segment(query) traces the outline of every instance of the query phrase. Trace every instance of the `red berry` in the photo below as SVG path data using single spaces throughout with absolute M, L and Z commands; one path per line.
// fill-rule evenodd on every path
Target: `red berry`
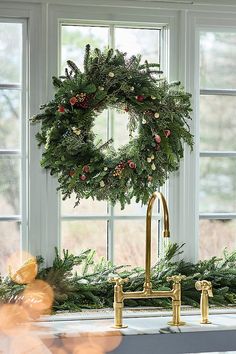
M 138 95 L 137 97 L 136 95 L 136 99 L 138 102 L 142 102 L 143 101 L 145 97 L 142 95 Z
M 132 161 L 130 163 L 129 161 L 129 166 L 131 169 L 135 169 L 136 168 L 136 164 Z
M 159 136 L 158 134 L 154 136 L 154 138 L 157 144 L 158 142 L 158 145 L 161 141 L 161 139 L 160 134 Z
M 166 137 L 169 137 L 171 135 L 171 131 L 168 129 L 164 130 L 164 133 Z
M 65 112 L 65 108 L 64 107 L 60 105 L 58 108 L 58 112 L 63 113 Z
M 80 180 L 85 181 L 87 179 L 86 175 L 82 174 L 80 177 Z
M 126 111 L 124 112 L 129 112 L 129 110 L 127 106 L 124 110 Z
M 84 165 L 82 171 L 85 173 L 89 173 L 90 171 L 90 167 L 88 165 Z
M 69 101 L 72 106 L 76 104 L 78 101 L 78 100 L 75 96 L 71 98 L 70 99 Z

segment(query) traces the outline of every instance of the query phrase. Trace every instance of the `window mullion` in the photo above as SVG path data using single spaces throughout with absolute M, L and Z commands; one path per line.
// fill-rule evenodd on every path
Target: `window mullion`
M 11 156 L 12 158 L 15 157 L 13 158 L 21 157 L 21 155 L 22 155 L 20 150 L 12 150 L 4 149 L 0 149 L 0 156 L 6 156 L 4 157 Z
M 114 207 L 109 204 L 108 205 L 108 211 L 109 219 L 107 222 L 107 259 L 113 262 L 114 260 Z M 114 137 L 114 111 L 113 111 L 109 109 L 108 112 L 108 116 L 107 123 L 108 121 L 107 130 L 107 138 L 109 139 Z M 115 30 L 114 25 L 110 25 L 109 28 L 109 47 L 114 49 L 115 45 Z
M 199 216 L 200 219 L 215 219 L 219 220 L 222 219 L 220 220 L 224 219 L 222 220 L 228 219 L 226 220 L 236 219 L 236 213 L 200 213 Z
M 213 95 L 230 96 L 236 96 L 236 90 L 234 89 L 200 89 L 200 94 L 203 95 Z
M 0 216 L 0 222 L 5 221 L 17 221 L 21 222 L 21 215 L 11 215 L 7 216 L 9 215 L 3 215 L 5 216 Z
M 28 120 L 27 97 L 27 77 L 28 65 L 27 61 L 28 55 L 27 23 L 26 21 L 25 21 L 22 28 L 23 33 L 22 38 L 23 38 L 22 49 L 22 84 L 21 105 L 22 105 L 20 122 L 21 120 L 21 179 L 20 183 L 21 187 L 21 210 L 22 224 L 21 222 L 22 238 L 21 240 L 22 244 L 22 249 L 28 249 L 28 150 Z
M 236 151 L 201 151 L 200 153 L 200 157 L 236 157 Z
M 19 92 L 22 88 L 23 87 L 19 84 L 0 84 L 0 90 L 19 90 Z M 25 54 L 24 46 L 25 48 L 25 43 L 24 43 L 25 41 L 23 40 L 23 50 Z M 23 36 L 25 36 L 25 32 L 23 28 Z M 25 37 L 24 38 L 25 40 Z

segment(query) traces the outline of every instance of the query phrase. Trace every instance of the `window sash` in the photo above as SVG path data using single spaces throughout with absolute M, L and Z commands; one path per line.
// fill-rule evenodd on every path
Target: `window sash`
M 61 222 L 66 221 L 74 221 L 85 220 L 89 221 L 96 220 L 102 220 L 107 221 L 107 256 L 108 260 L 113 261 L 114 259 L 114 224 L 116 220 L 145 220 L 146 216 L 144 215 L 116 215 L 114 211 L 114 207 L 107 203 L 107 215 L 91 215 L 93 216 L 85 215 L 79 216 L 66 215 L 62 215 L 60 219 Z M 83 21 L 84 22 L 78 21 L 68 22 L 64 20 L 60 24 L 59 37 L 60 49 L 61 47 L 61 35 L 62 27 L 66 25 L 77 26 L 95 26 L 104 27 L 108 28 L 108 43 L 109 47 L 115 49 L 115 32 L 116 28 L 139 29 L 155 29 L 157 32 L 159 46 L 158 50 L 159 58 L 157 60 L 160 64 L 161 57 L 162 39 L 162 32 L 160 26 L 141 25 L 135 24 L 131 24 L 127 25 L 126 23 L 113 24 L 111 21 L 102 23 L 99 23 L 95 21 L 91 22 Z M 114 110 L 108 109 L 107 126 L 107 138 L 108 140 L 113 137 L 115 132 L 114 121 L 115 114 Z M 161 220 L 160 214 L 153 216 L 153 220 Z M 59 56 L 59 68 L 61 68 L 61 55 Z M 58 51 L 61 54 L 61 50 Z M 61 233 L 61 226 L 60 231 Z
M 210 212 L 211 213 L 205 212 L 203 213 L 199 212 L 198 217 L 199 221 L 202 220 L 232 220 L 236 219 L 236 213 L 232 212 L 233 213 L 227 212 L 228 213 Z M 217 96 L 236 96 L 236 89 L 223 89 L 219 88 L 215 88 L 211 89 L 205 88 L 204 89 L 200 88 L 200 95 L 204 96 L 208 96 L 212 95 Z M 199 162 L 205 157 L 219 157 L 223 158 L 232 157 L 236 157 L 236 151 L 199 151 Z M 228 31 L 221 27 L 214 28 L 208 27 L 208 28 L 201 29 L 202 30 L 212 32 L 216 31 L 217 32 L 223 32 Z M 235 28 L 231 28 L 231 32 L 235 32 Z M 200 43 L 200 37 L 198 37 L 199 45 Z M 200 131 L 199 133 L 199 138 L 200 136 Z M 230 29 L 227 30 L 230 31 Z M 199 31 L 200 32 L 200 28 Z
M 20 149 L 0 149 L 0 156 L 15 158 L 19 158 L 21 167 L 20 170 L 20 178 L 19 182 L 20 192 L 20 215 L 14 215 L 0 216 L 0 221 L 19 221 L 21 226 L 21 249 L 27 249 L 28 239 L 28 167 L 28 108 L 27 106 L 28 102 L 27 98 L 28 90 L 28 84 L 27 80 L 28 74 L 28 64 L 27 60 L 28 54 L 27 24 L 27 20 L 25 19 L 6 17 L 0 17 L 0 23 L 11 23 L 22 24 L 22 55 L 21 78 L 22 82 L 20 83 L 10 84 L 0 83 L 0 90 L 17 90 L 21 92 L 21 99 L 20 122 L 19 120 L 20 128 Z

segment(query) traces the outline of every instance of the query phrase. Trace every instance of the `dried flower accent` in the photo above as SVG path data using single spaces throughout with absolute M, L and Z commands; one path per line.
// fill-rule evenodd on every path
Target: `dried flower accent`
M 70 170 L 68 174 L 69 174 L 70 177 L 73 177 L 75 175 L 75 171 L 74 170 Z
M 101 181 L 100 182 L 100 186 L 101 188 L 105 187 L 105 184 L 103 180 Z
M 72 128 L 73 133 L 74 133 L 78 136 L 81 134 L 81 130 L 79 128 L 73 127 Z

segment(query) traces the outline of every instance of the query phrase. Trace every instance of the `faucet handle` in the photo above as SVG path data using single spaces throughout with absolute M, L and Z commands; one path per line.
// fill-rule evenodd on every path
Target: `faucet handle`
M 116 277 L 111 277 L 109 280 L 110 283 L 115 283 L 117 285 L 123 285 L 123 284 L 128 282 L 130 280 L 127 278 L 122 278 L 118 276 L 114 276 Z
M 167 282 L 172 281 L 176 284 L 180 284 L 183 279 L 184 281 L 187 277 L 184 275 L 178 274 L 180 275 L 174 275 L 166 278 L 167 281 L 169 281 Z
M 209 297 L 213 297 L 212 287 L 212 283 L 211 282 L 206 280 L 201 280 L 203 281 L 197 281 L 195 284 L 195 286 L 196 290 L 201 291 L 207 291 Z

